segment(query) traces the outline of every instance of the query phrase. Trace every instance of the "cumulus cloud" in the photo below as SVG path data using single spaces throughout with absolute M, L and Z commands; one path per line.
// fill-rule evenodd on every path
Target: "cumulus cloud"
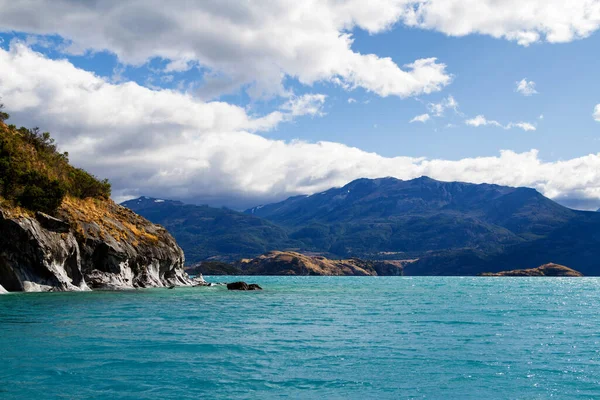
M 509 123 L 507 125 L 503 125 L 495 120 L 488 120 L 485 116 L 481 115 L 477 115 L 476 117 L 469 119 L 465 120 L 465 124 L 475 127 L 486 126 L 494 126 L 506 129 L 518 128 L 527 131 L 534 131 L 537 129 L 535 125 L 527 122 L 523 122 Z
M 433 58 L 418 59 L 401 67 L 388 57 L 352 51 L 353 38 L 351 31 L 356 27 L 375 34 L 389 28 L 401 17 L 404 2 L 384 0 L 366 2 L 358 1 L 283 0 L 264 2 L 259 1 L 213 0 L 195 2 L 172 0 L 167 8 L 162 0 L 138 0 L 79 2 L 68 0 L 32 0 L 25 2 L 0 0 L 0 31 L 19 31 L 40 34 L 57 34 L 70 41 L 64 50 L 71 53 L 106 50 L 115 53 L 121 63 L 139 65 L 156 58 L 168 61 L 165 73 L 184 71 L 198 64 L 209 71 L 199 92 L 204 97 L 211 97 L 246 86 L 252 96 L 288 95 L 289 91 L 283 85 L 287 77 L 295 78 L 305 85 L 321 82 L 332 82 L 350 90 L 359 87 L 382 96 L 413 96 L 438 91 L 450 83 L 451 77 L 446 71 L 446 66 Z
M 513 41 L 525 46 L 540 41 L 546 41 L 552 43 L 563 43 L 587 37 L 600 28 L 600 3 L 596 0 L 523 0 L 416 0 L 414 1 L 404 1 L 405 5 L 401 18 L 406 25 L 439 31 L 451 36 L 463 36 L 475 33 L 488 35 Z
M 349 0 L 285 0 L 263 1 L 211 0 L 196 2 L 172 0 L 167 7 L 159 0 L 88 1 L 58 0 L 32 0 L 26 1 L 0 0 L 0 31 L 16 31 L 44 35 L 59 35 L 67 40 L 64 51 L 80 54 L 89 51 L 111 51 L 124 64 L 138 65 L 157 58 L 166 61 L 165 73 L 184 71 L 199 65 L 206 72 L 199 94 L 209 99 L 245 86 L 252 96 L 288 95 L 289 91 L 284 86 L 285 78 L 294 78 L 306 85 L 322 82 L 332 82 L 346 89 L 362 88 L 382 96 L 414 96 L 438 91 L 451 82 L 452 77 L 446 70 L 446 65 L 433 58 L 418 59 L 401 67 L 386 55 L 364 54 L 353 50 L 353 29 L 361 29 L 375 35 L 398 24 L 439 31 L 452 36 L 483 34 L 518 42 L 524 46 L 541 40 L 553 43 L 567 42 L 589 36 L 600 27 L 600 2 L 596 0 L 504 0 L 375 0 L 371 1 Z
M 168 90 L 150 90 L 132 82 L 112 83 L 75 67 L 68 62 L 51 60 L 23 46 L 16 46 L 9 51 L 0 50 L 0 93 L 11 114 L 13 123 L 36 125 L 52 132 L 64 151 L 69 151 L 74 163 L 112 181 L 116 200 L 143 195 L 242 208 L 284 198 L 291 195 L 315 193 L 360 177 L 372 178 L 386 176 L 408 179 L 424 175 L 445 181 L 489 182 L 505 185 L 534 187 L 550 197 L 583 201 L 577 204 L 597 204 L 600 200 L 600 153 L 569 160 L 544 162 L 535 150 L 521 153 L 502 151 L 498 156 L 447 160 L 407 157 L 385 157 L 338 143 L 272 140 L 258 134 L 294 117 L 294 108 L 311 116 L 313 108 L 288 106 L 263 116 L 250 116 L 243 108 L 221 102 L 204 102 L 188 95 Z M 307 99 L 321 100 L 310 95 Z
M 289 112 L 291 116 L 300 116 L 304 115 L 317 116 L 323 116 L 324 114 L 322 108 L 327 96 L 322 94 L 307 94 L 300 96 L 295 96 L 289 99 L 281 108 Z
M 428 114 L 423 114 L 421 115 L 415 116 L 414 118 L 410 120 L 410 123 L 419 122 L 425 123 L 426 122 L 430 119 L 430 115 Z
M 520 93 L 525 96 L 531 96 L 538 93 L 535 88 L 535 82 L 531 81 L 527 81 L 526 77 L 520 81 L 516 82 L 516 92 Z
M 355 103 L 356 103 L 356 99 L 352 98 L 348 98 L 347 102 L 350 104 Z
M 594 110 L 593 116 L 596 121 L 600 122 L 600 104 L 597 104 Z

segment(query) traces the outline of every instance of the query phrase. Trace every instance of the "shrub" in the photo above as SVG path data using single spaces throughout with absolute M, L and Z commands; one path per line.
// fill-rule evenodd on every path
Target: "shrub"
M 0 121 L 4 122 L 5 121 L 10 117 L 8 113 L 4 112 L 4 104 L 0 103 Z
M 51 214 L 59 207 L 66 193 L 59 181 L 49 179 L 45 176 L 35 171 L 30 171 L 23 179 L 24 187 L 23 191 L 16 199 L 19 205 L 30 210 L 40 211 Z
M 97 198 L 106 198 L 110 197 L 111 191 L 111 186 L 107 179 L 99 180 L 95 177 L 84 170 L 79 168 L 75 168 L 70 172 L 71 186 L 71 194 L 77 197 L 84 198 L 92 197 Z
M 66 195 L 82 198 L 95 198 L 108 199 L 111 194 L 111 186 L 108 180 L 100 180 L 82 169 L 71 166 L 68 160 L 68 153 L 59 153 L 55 141 L 48 132 L 41 132 L 39 128 L 28 129 L 24 127 L 17 128 L 13 125 L 0 124 L 0 196 L 18 205 L 33 211 L 41 211 L 51 214 L 55 212 Z M 2 111 L 4 106 L 0 104 L 0 118 L 3 122 L 9 116 Z

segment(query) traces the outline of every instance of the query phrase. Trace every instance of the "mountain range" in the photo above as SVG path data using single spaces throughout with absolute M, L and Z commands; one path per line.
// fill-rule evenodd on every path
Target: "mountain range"
M 226 209 L 188 205 L 178 202 L 141 198 L 123 204 L 152 221 L 163 225 L 172 233 L 185 251 L 189 262 L 215 257 L 225 260 L 254 256 L 270 250 L 295 250 L 340 258 L 357 257 L 371 259 L 418 260 L 405 266 L 406 275 L 468 275 L 519 268 L 532 268 L 550 262 L 572 266 L 586 275 L 600 275 L 600 214 L 568 209 L 543 196 L 534 189 L 454 182 L 441 182 L 425 177 L 406 181 L 390 178 L 356 180 L 342 187 L 311 195 L 292 197 L 281 202 L 252 208 L 242 213 Z
M 156 223 L 164 226 L 176 239 L 179 245 L 184 249 L 187 262 L 192 263 L 213 258 L 226 261 L 235 261 L 241 258 L 252 257 L 272 250 L 302 248 L 302 243 L 290 239 L 286 230 L 264 219 L 228 209 L 186 204 L 177 201 L 158 199 L 147 197 L 141 197 L 137 199 L 126 201 L 122 205 Z

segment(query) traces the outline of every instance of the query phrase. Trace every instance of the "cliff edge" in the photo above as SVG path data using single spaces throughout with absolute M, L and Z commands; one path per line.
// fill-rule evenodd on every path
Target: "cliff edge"
M 68 153 L 60 153 L 49 133 L 42 133 L 37 129 L 18 128 L 4 123 L 9 114 L 0 113 L 0 293 L 16 291 L 81 291 L 95 289 L 119 289 L 181 285 L 191 285 L 192 281 L 183 270 L 184 254 L 171 235 L 163 228 L 150 222 L 126 208 L 115 204 L 110 198 L 111 187 L 107 180 L 100 180 L 83 170 L 69 165 Z

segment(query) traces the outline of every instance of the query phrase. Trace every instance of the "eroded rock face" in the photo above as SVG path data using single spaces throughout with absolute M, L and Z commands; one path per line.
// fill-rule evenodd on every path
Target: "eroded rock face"
M 182 250 L 164 228 L 153 224 L 127 209 L 109 201 L 66 199 L 59 211 L 58 218 L 39 213 L 35 217 L 21 216 L 8 216 L 7 212 L 0 215 L 0 283 L 7 291 L 57 291 L 103 289 L 112 290 L 152 287 L 189 286 L 193 283 L 183 269 L 184 255 Z
M 45 228 L 34 218 L 9 218 L 5 213 L 0 212 L 0 283 L 7 291 L 24 291 L 28 292 L 49 291 L 74 291 L 89 290 L 81 270 L 81 261 L 79 247 L 73 234 L 57 232 Z

